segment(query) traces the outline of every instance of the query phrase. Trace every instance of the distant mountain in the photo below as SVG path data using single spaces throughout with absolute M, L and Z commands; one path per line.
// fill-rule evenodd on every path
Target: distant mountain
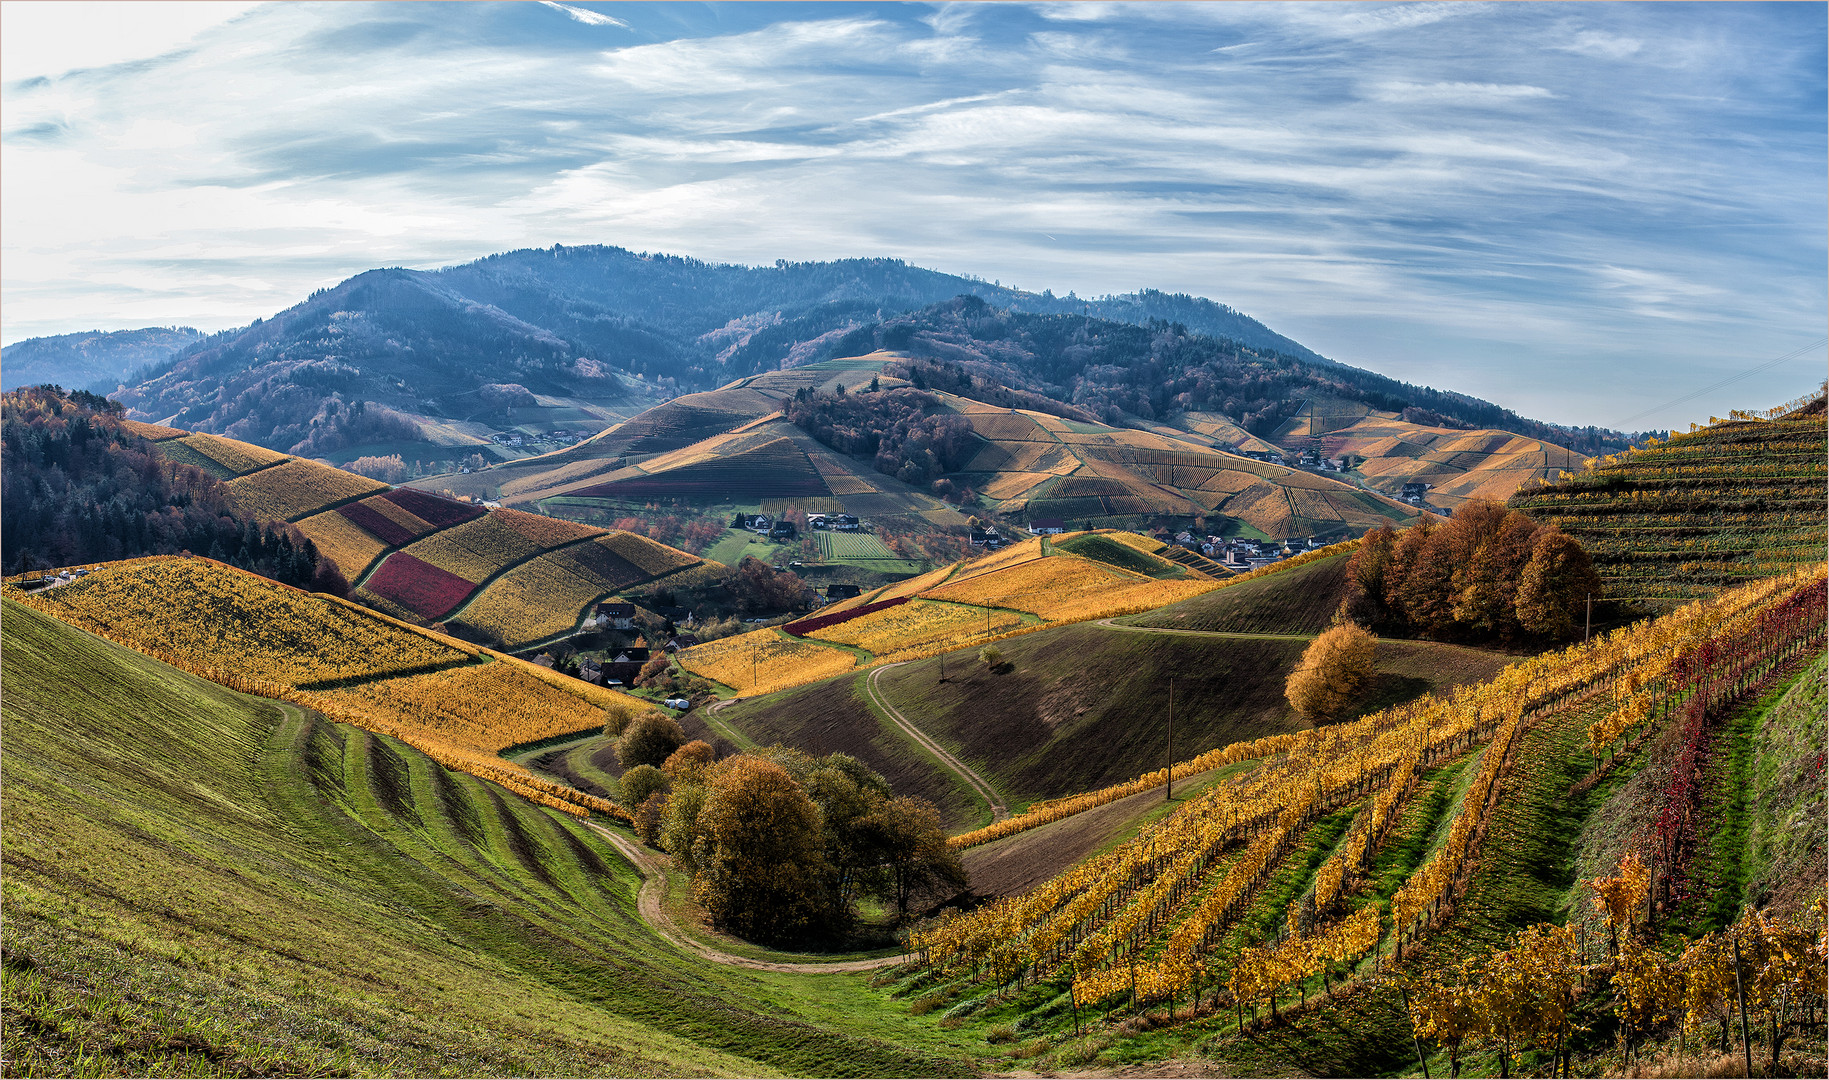
M 94 331 L 27 339 L 0 349 L 0 391 L 26 386 L 49 384 L 101 393 L 110 392 L 141 370 L 168 362 L 176 352 L 203 337 L 199 331 L 188 327 L 152 327 L 135 330 L 107 332 Z
M 968 294 L 1010 310 L 1086 314 L 1131 321 L 1159 319 L 1324 365 L 1327 361 L 1236 311 L 1210 301 L 1149 291 L 1090 300 L 1025 292 L 881 258 L 744 267 L 602 247 L 557 247 L 505 253 L 432 273 L 387 268 L 363 273 L 267 320 L 197 342 L 172 358 L 166 369 L 116 395 L 139 417 L 227 435 L 289 452 L 332 457 L 368 448 L 433 457 L 481 448 L 495 430 L 598 430 L 665 398 L 829 355 L 832 341 L 895 316 Z

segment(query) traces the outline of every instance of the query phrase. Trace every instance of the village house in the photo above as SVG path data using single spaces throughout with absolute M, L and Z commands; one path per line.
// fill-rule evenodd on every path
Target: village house
M 633 603 L 619 602 L 604 602 L 596 605 L 596 622 L 599 629 L 632 630 L 635 625 L 636 607 Z
M 1057 518 L 1037 518 L 1032 520 L 1027 530 L 1034 536 L 1062 534 L 1066 529 L 1064 520 Z

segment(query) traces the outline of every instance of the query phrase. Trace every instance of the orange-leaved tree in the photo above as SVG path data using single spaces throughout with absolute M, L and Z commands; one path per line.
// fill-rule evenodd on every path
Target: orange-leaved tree
M 1286 694 L 1292 706 L 1305 717 L 1317 724 L 1345 718 L 1359 699 L 1372 675 L 1376 638 L 1355 623 L 1341 623 L 1324 632 L 1313 641 L 1286 682 Z
M 697 824 L 695 894 L 714 921 L 746 938 L 768 942 L 792 941 L 818 926 L 828 910 L 822 826 L 819 810 L 783 767 L 758 757 L 741 755 L 721 761 L 711 770 Z

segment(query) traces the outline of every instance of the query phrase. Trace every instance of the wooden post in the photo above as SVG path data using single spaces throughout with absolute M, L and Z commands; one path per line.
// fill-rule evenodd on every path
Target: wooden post
M 1587 642 L 1591 636 L 1592 596 L 1591 592 L 1587 594 L 1586 605 L 1586 617 L 1584 627 L 1584 642 Z
M 1425 1080 L 1430 1080 L 1430 1074 L 1426 1059 L 1420 1045 L 1420 1041 L 1415 1032 L 1414 1022 L 1411 1027 L 1413 1047 L 1415 1048 L 1423 1074 Z M 1400 989 L 1407 1017 L 1409 1013 L 1410 1005 L 1407 988 L 1400 983 Z
M 1169 684 L 1168 730 L 1167 735 L 1167 781 L 1165 787 L 1165 802 L 1172 800 L 1173 732 L 1174 706 L 1174 677 L 1170 676 Z
M 1740 1025 L 1745 1065 L 1745 1076 L 1750 1078 L 1752 1065 L 1745 996 L 1742 975 L 1742 960 L 1739 942 L 1736 938 L 1734 946 L 1736 993 L 1740 1015 Z

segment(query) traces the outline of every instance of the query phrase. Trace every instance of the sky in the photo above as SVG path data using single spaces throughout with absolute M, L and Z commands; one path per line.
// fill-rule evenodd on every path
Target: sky
M 514 248 L 597 243 L 745 264 L 882 255 L 1036 291 L 1098 295 L 1151 288 L 1209 296 L 1338 361 L 1492 400 L 1539 419 L 1647 430 L 1779 403 L 1823 380 L 1829 304 L 1829 22 L 1824 4 L 1169 4 L 53 3 L 7 0 L 0 13 L 0 339 L 151 325 L 242 326 L 372 266 L 435 268 Z M 1668 402 L 1763 365 L 1767 368 L 1687 403 Z

